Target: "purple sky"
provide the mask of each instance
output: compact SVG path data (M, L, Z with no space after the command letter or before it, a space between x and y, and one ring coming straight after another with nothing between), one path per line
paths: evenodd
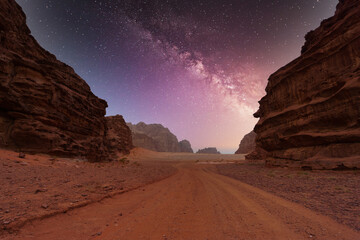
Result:
M122 114L127 122L160 123L169 128L180 140L188 139L195 150L206 147L216 147L223 153L233 153L244 135L252 130L257 121L251 116L257 109L258 105L257 101L264 95L268 76L282 66L299 56L305 33L318 27L322 19L333 16L337 0L257 0L252 1L238 0L211 1L207 0L176 0L170 1L150 0L117 0L113 1L91 0L65 0L61 1L41 0L17 0L27 14L29 26L34 36L44 48L55 54L59 59L73 67L77 73L87 81L94 93L108 102L107 115Z

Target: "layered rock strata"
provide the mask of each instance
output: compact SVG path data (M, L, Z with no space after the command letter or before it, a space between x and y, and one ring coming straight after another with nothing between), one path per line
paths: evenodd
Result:
M76 74L72 68L57 60L55 56L42 48L31 35L30 31L26 24L26 17L21 8L14 0L1 0L0 5L0 147L29 152L44 153L62 156L81 156L93 161L103 160L109 158L109 150L105 114L107 103L93 94L87 83Z
M131 149L133 148L132 138L130 129L127 125L122 115L115 115L117 116L112 116L106 117L107 129L107 135L106 137L108 142L109 150L113 153L129 154Z
M267 95L260 100L260 108L253 116L261 118L254 129L258 136L256 142L257 146L267 151L267 164L273 166L291 166L302 167L306 169L337 169L360 168L360 9L358 0L346 0L338 4L335 16L323 21L320 27L306 35L306 42L302 49L301 56L271 75L266 90Z

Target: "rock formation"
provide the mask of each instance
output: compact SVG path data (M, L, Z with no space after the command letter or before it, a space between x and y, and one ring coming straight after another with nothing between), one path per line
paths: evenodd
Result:
M200 149L196 152L198 153L205 154L222 154L214 147L207 147L209 148Z
M127 123L127 124L131 130L132 134L132 139L134 146L140 147L155 151L162 152L189 152L193 153L190 142L186 140L178 141L177 137L166 128L160 124L145 124L144 122L140 122L137 124Z
M106 137L106 121L104 116L107 103L93 94L86 82L77 75L72 68L57 60L55 56L43 49L31 35L26 23L26 17L21 8L14 0L2 0L0 4L0 147L30 152L37 152L65 156L83 156L90 160L96 161L107 158L109 154L109 148Z
M358 0L341 1L338 5L335 16L323 21L320 27L306 35L306 42L302 49L302 55L270 76L266 91L266 96L261 99L259 109L253 116L261 118L254 129L258 136L256 142L257 146L267 151L267 164L274 166L299 166L305 169L335 169L360 168L360 9Z
M161 145L157 141L143 133L132 132L132 139L134 146L140 147L154 151L159 151L158 145Z
M133 142L135 146L144 148L160 152L179 152L180 150L179 144L176 136L171 133L169 129L164 127L160 124L145 124L144 122L140 122L136 124L127 123L131 130L132 134Z
M193 153L193 150L189 141L187 140L183 140L179 142L180 152L186 152Z
M249 132L251 133L246 134L243 138L240 143L239 148L235 153L236 154L246 154L251 152L255 150L255 146L256 146L255 142L256 134L254 131Z
M131 132L125 121L121 115L118 115L114 116L106 117L107 129L107 139L110 151L114 153L118 153L128 154L133 147Z

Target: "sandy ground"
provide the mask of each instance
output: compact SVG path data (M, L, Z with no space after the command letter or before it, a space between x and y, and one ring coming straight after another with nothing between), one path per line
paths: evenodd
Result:
M130 163L125 165L118 163L91 164L62 159L53 163L46 157L36 160L28 158L13 163L13 155L7 158L14 167L10 167L15 179L1 178L2 183L11 183L13 198L0 198L0 206L8 204L19 206L27 201L29 196L51 193L54 189L65 196L81 199L81 192L76 185L77 178L86 180L88 175L98 186L112 178L112 183L105 185L118 189L111 194L107 193L107 188L96 188L91 194L96 194L97 199L72 209L67 206L67 211L56 211L49 215L43 215L52 207L54 197L53 193L49 194L49 205L45 208L32 198L29 208L37 212L37 216L22 226L12 228L12 233L3 230L0 239L176 239L310 239L360 239L360 233L348 222L341 224L335 216L330 217L305 207L304 202L279 196L287 191L279 192L274 191L270 184L256 187L247 184L243 179L253 179L248 181L269 181L264 176L268 170L257 165L245 163L240 156L212 156L203 158L197 154L159 154L138 148L128 156ZM21 177L13 173L24 167L32 170L24 173L30 175L30 171L36 171L36 175L47 180L46 191L34 193L38 187L35 183L32 190L26 194L15 195L21 190L15 188L26 179L33 179L29 176ZM301 187L303 174L292 178L299 180L291 182L286 178L282 179L282 185ZM70 187L56 187L61 179L71 176ZM46 179L42 173L54 168ZM29 214L27 208L22 208L21 213ZM79 189L86 187L88 182L84 181ZM247 176L243 173L237 176L234 172L247 172ZM4 214L11 214L16 208L6 208L12 210ZM293 171L283 169L284 174ZM76 176L78 172L83 172L81 177ZM243 176L242 181L237 180L238 176ZM359 204L359 195L354 197ZM65 176L56 172L66 172ZM109 196L101 201L101 196ZM257 174L258 178L249 178ZM88 195L92 192L88 191L83 195ZM67 169L62 164L69 164ZM129 190L120 194L125 188ZM26 159L29 165L23 164ZM5 171L10 170L5 165ZM279 173L270 172L276 176ZM231 169L235 169L231 175ZM52 178L54 174L59 176ZM335 188L332 194L336 194Z
M178 153L156 152L140 148L135 148L127 157L132 160L140 162L151 161L182 161L208 163L214 163L218 164L223 163L232 163L245 160L245 154L204 154L182 153Z
M177 165L178 173L164 180L127 193L62 214L42 220L34 221L22 228L18 235L7 236L3 239L137 239L280 239L360 239L360 234L349 228L336 222L330 218L316 213L298 204L288 201L236 180L215 173L212 165L204 165L187 163Z
M27 155L24 159L19 157L18 153L4 150L0 150L0 234L6 229L16 229L21 226L29 220L49 216L88 204L119 193L125 192L167 177L175 173L176 169L169 165L146 162L139 163L135 161L131 161L128 163L117 162L105 163L90 163L74 159L69 159L55 158L44 155Z
M305 206L310 209L331 217L340 223L345 224L360 232L360 171L305 171L292 169L274 168L266 168L260 163L239 163L241 164L219 165L217 167L218 173L231 177L261 189Z

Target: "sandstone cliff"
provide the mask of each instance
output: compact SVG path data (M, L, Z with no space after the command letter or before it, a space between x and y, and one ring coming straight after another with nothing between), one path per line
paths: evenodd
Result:
M147 149L154 151L159 151L158 145L160 144L152 138L143 133L132 132L132 139L134 146L135 146Z
M131 148L132 150L133 146L131 132L125 121L121 115L118 115L114 116L106 117L107 129L108 127L107 134L107 139L109 147L110 152L115 153L129 154Z
M261 118L254 129L258 135L256 143L258 147L262 148L268 152L266 159L268 165L295 166L312 169L360 168L360 9L358 0L346 0L338 4L335 16L322 22L320 27L306 35L306 42L302 50L301 56L270 76L266 91L266 96L260 100L260 108L253 116Z
M162 152L193 152L191 148L190 141L184 140L179 143L177 137L166 128L160 124L147 124L140 122L136 124L127 123L132 133L132 139L134 146L140 147L155 151Z
M196 152L198 153L205 154L220 154L220 152L214 147L207 147L209 148L200 149Z
M186 152L193 153L193 150L189 141L187 140L183 140L179 142L180 152Z
M109 154L109 146L107 145L105 111L107 103L93 94L86 82L77 75L72 68L57 60L55 56L43 49L31 35L26 23L26 17L21 8L14 0L1 0L0 5L0 147L29 152L37 152L65 156L83 156L90 160L101 160L107 158Z
M251 152L255 150L256 143L255 145L256 133L253 131L249 132L251 133L246 134L243 138L240 143L239 148L235 153L236 154L246 154Z

